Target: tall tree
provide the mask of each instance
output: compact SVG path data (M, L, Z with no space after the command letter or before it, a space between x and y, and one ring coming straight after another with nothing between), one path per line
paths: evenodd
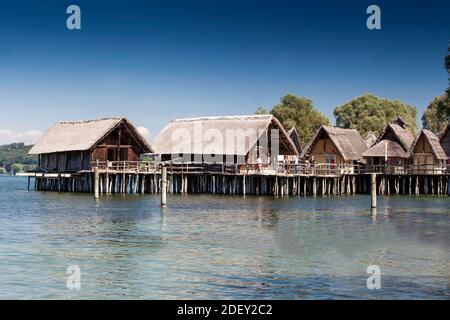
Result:
M440 96L434 98L428 105L424 112L422 117L422 121L423 127L427 128L436 133L439 133L446 125L450 119L450 94L446 92Z
M255 114L259 115L270 114L270 111L262 107L258 107L256 111L255 110Z
M312 101L303 97L296 96L296 95L289 94L284 96L280 99L280 103L276 105L269 111L259 107L256 111L257 114L262 114L269 113L274 115L282 124L286 130L288 130L295 127L299 135L300 141L302 145L308 142L317 129L322 125L329 125L330 122L323 113L320 112L315 109Z
M378 135L388 122L400 115L414 134L416 131L416 117L417 111L415 107L409 105L396 100L383 99L371 94L365 94L354 98L348 102L335 108L334 113L336 120L336 125L340 127L356 129L364 136L371 131Z
M422 123L424 127L429 129L437 133L441 131L450 121L450 44L447 50L447 54L444 60L444 66L448 73L448 77L449 85L445 92L440 96L436 97L429 103L422 116Z
M450 95L450 43L447 50L447 54L445 58L445 67L448 73L448 83L447 94Z

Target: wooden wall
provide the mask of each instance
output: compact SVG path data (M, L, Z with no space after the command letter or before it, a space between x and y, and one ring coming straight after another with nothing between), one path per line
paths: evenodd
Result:
M98 162L115 161L138 161L141 153L141 149L125 125L123 123L105 137L93 149L85 151L75 151L44 154L40 154L40 168L48 172L74 172L91 169L91 162L100 161Z
M51 172L74 172L82 170L86 170L90 169L90 151L73 151L69 152L65 152L45 154L40 155L40 166L44 171Z
M138 161L141 153L140 149L136 142L130 133L125 126L126 125L121 125L109 134L101 141L97 145L93 151L92 158L92 162L97 160L102 162L105 161Z
M413 151L413 157L412 161L414 165L422 165L426 164L431 165L436 164L440 164L440 160L436 159L434 155L431 147L429 143L424 137L422 134L419 138Z
M441 140L441 144L447 156L447 163L450 164L450 128L442 138Z
M309 154L310 160L314 157L314 159L317 164L322 163L327 163L327 158L334 157L335 159L335 164L340 164L345 162L332 141L328 137L324 137L321 139L317 140Z

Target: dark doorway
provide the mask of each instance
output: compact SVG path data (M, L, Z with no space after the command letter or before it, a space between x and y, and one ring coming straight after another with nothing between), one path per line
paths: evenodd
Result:
M129 152L128 148L121 148L120 151L120 157L119 161L128 161L128 150Z
M110 161L116 161L116 149L114 148L108 148L107 153L107 160Z

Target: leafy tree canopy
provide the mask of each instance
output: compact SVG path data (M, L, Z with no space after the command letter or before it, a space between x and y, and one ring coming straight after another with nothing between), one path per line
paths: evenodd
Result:
M17 164L12 164L11 167L11 171L15 173L20 173L24 171L24 165L19 163L15 163Z
M371 94L366 94L354 98L348 102L335 108L334 113L336 120L336 125L340 127L357 129L363 137L371 131L377 135L381 132L387 123L399 116L404 120L414 135L416 131L416 117L417 111L415 107L403 103L398 100L383 99Z
M28 151L30 150L31 146L26 146L22 143L15 143L7 145L0 145L0 167L2 167L8 171L15 171L10 168L15 164L21 164L25 165L21 168L24 170L32 169L36 166L37 162L37 156L33 155L28 155ZM18 169L17 165L15 168Z
M442 95L434 98L429 104L425 110L422 117L422 121L423 127L427 128L436 133L440 132L450 120L450 94L446 92Z
M259 115L270 114L270 111L264 108L260 107L255 111L255 114Z
M447 54L445 58L445 67L448 73L448 77L449 85L447 89L447 94L450 95L450 45L449 45L447 50Z
M273 114L282 124L286 130L288 130L295 127L299 135L300 142L303 145L309 141L317 129L322 125L329 125L330 122L323 113L320 112L315 109L312 101L308 99L294 95L288 94L281 98L280 102L269 111L260 107L256 110L256 114Z

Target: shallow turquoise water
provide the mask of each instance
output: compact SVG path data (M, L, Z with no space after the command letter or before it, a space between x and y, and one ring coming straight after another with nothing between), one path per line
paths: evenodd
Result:
M160 209L158 196L107 196L96 202L91 195L35 192L26 190L26 178L0 177L0 298L86 299L105 298L170 299L174 298L201 299L343 299L425 298L450 299L450 197L414 197L404 196L380 197L377 217L371 219L368 196L302 198L240 197L203 195L169 196L169 208ZM380 291L366 288L366 267L377 264L382 271ZM77 264L81 270L81 290L68 290L66 268Z

